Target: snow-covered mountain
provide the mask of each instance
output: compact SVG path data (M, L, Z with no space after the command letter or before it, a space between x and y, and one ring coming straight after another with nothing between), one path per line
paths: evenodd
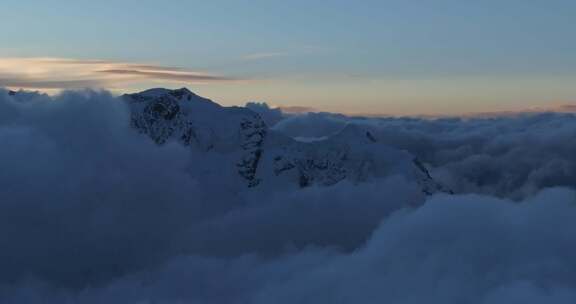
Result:
M418 183L423 193L448 192L440 184L436 183L422 164L409 153L380 143L372 134L354 125L349 125L338 133L324 140L309 142L301 142L268 128L259 115L251 110L241 107L223 107L208 99L198 96L187 89L183 88L178 90L152 89L140 93L123 95L131 109L131 125L140 132L146 134L160 145L174 140L189 147L195 160L191 173L207 182L217 183L227 187L235 187L239 190L254 189L300 188L315 185L329 186L344 180L356 183L393 175L401 175Z

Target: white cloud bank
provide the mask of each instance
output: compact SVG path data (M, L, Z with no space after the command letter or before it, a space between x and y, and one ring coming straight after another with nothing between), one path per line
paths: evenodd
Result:
M4 303L60 303L68 301L72 303L384 303L573 303L576 299L576 261L572 258L576 252L574 219L576 215L575 194L572 190L555 189L546 191L520 204L481 196L437 196L418 209L400 211L383 222L364 246L351 253L344 253L324 248L311 248L271 258L248 255L227 258L190 255L175 257L163 265L112 280L109 284L73 291L62 289L56 290L38 282L23 283L9 289Z

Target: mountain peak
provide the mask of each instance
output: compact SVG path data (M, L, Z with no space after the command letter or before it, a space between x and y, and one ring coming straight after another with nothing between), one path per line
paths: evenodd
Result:
M123 96L134 102L144 102L155 101L163 104L168 103L175 105L179 104L184 101L186 101L185 106L215 108L219 107L221 106L209 99L198 95L186 88L175 89L157 88L153 88L138 93L126 94Z
M130 95L139 95L145 97L152 98L156 98L165 96L169 95L177 98L181 98L187 96L194 96L199 97L199 96L193 93L193 92L186 88L175 89L157 88L153 88L138 93L132 94L127 94Z
M126 95L131 109L131 125L141 133L146 134L158 144L163 144L169 141L176 141L190 148L194 154L206 157L207 161L196 162L194 174L198 174L198 178L211 183L221 183L223 175L232 178L229 187L235 191L257 187L267 189L287 187L329 186L345 180L355 183L396 175L404 176L420 185L424 194L430 194L443 190L430 176L423 165L415 162L410 154L379 142L369 130L358 124L348 124L339 132L323 140L310 143L299 142L273 130L268 129L261 117L250 109L238 107L223 107L184 88L173 90L158 88L134 94Z

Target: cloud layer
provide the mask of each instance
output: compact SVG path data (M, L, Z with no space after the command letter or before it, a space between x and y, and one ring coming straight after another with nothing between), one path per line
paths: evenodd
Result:
M518 199L534 193L540 189L553 186L574 186L576 182L576 146L572 143L576 135L576 118L575 114L559 113L524 113L481 118L451 118L431 119L409 118L376 118L348 117L341 115L325 113L311 113L303 115L288 115L273 127L294 137L323 137L339 131L348 123L357 124L369 129L378 140L413 153L432 168L435 176L457 192L462 193L482 193L508 197Z
M573 303L576 299L576 226L576 194L573 189L550 187L561 185L572 188L571 172L574 117L570 115L546 114L485 119L365 119L326 114L287 116L271 110L264 104L250 104L278 129L296 137L319 137L329 135L350 122L369 128L377 139L413 152L435 168L434 172L462 192L477 192L485 194L436 195L425 200L417 194L417 186L399 177L356 185L341 182L335 186L248 196L233 195L192 178L189 172L199 160L185 148L173 143L160 147L130 129L126 105L109 93L89 91L67 92L54 96L30 93L11 95L0 89L0 270L0 303L402 303Z

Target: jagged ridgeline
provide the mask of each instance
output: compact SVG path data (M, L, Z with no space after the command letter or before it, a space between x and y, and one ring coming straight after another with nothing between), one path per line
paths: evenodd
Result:
M300 142L274 130L270 130L258 114L246 108L240 107L224 107L184 88L176 90L152 89L140 93L123 95L123 98L129 103L131 111L131 125L141 133L145 134L161 146L173 140L189 147L196 157L191 172L204 180L224 184L228 187L236 184L240 188L275 188L306 187L314 185L329 186L344 180L358 183L394 175L400 175L419 184L423 193L449 192L432 178L425 167L409 153L380 143L371 133L353 125L349 125L338 133L324 140L312 142Z

